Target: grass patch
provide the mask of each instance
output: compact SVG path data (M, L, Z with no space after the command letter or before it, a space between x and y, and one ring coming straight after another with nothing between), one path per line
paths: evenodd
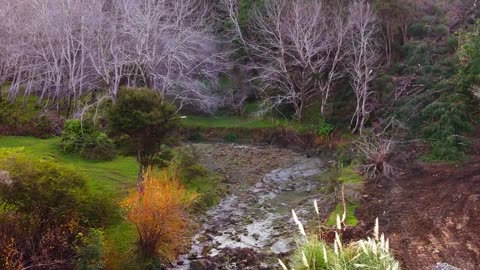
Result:
M24 147L28 153L38 158L50 158L74 167L86 176L88 185L92 192L111 195L113 198L120 199L124 197L129 189L135 187L137 178L138 165L133 157L119 157L111 161L101 162L87 161L75 155L71 155L63 153L59 145L60 138L56 137L47 139L41 139L30 137L22 137L8 136L6 137L0 137L0 147Z
M359 205L360 204L347 202L346 205L346 214L345 225L350 226L355 226L358 224L358 220L355 215L355 212ZM336 224L336 220L338 214L341 218L344 212L343 205L342 203L338 203L335 208L331 213L328 219L326 224L329 226L335 226Z
M245 117L246 118L235 116L220 116L216 117L210 116L188 116L181 121L183 127L187 128L198 129L270 129L285 128L293 130L301 134L313 133L324 137L334 131L334 126L326 123L322 120L314 122L300 122L279 118L261 119L257 119Z
M272 121L253 119L244 118L233 116L221 116L217 117L201 116L186 116L188 117L182 120L182 126L189 128L223 128L227 129L240 128L248 129L275 128L279 127L286 126L286 121L279 121L281 120Z
M355 165L350 165L340 169L339 173L338 180L340 183L347 184L362 183L363 181L363 177L356 172L355 169Z

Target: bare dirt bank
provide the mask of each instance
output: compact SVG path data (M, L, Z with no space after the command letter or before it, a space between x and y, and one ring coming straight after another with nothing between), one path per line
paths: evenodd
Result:
M410 269L414 270L429 269L438 262L445 262L465 270L471 270L480 269L480 157L460 166L449 165L414 163L406 170L406 174L395 180L384 180L369 183L366 189L367 199L357 213L365 228L372 228L375 217L379 217L382 229L391 240L391 245L395 255L402 263L404 269Z

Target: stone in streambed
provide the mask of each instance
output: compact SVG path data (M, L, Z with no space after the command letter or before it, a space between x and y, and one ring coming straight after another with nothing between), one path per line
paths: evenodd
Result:
M432 270L460 270L462 269L453 266L446 263L438 263L434 266L433 266Z
M193 270L217 270L218 268L216 264L208 260L204 259L199 259L201 260L197 260L190 263L190 269Z

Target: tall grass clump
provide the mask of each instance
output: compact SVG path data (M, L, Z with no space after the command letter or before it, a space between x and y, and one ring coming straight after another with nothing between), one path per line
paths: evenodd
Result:
M333 244L329 244L315 236L307 236L303 227L293 211L294 220L297 224L302 238L296 251L293 257L293 269L300 270L339 270L362 269L391 270L400 270L399 263L389 251L389 242L384 235L379 234L378 218L376 221L373 238L364 239L348 244L343 243L339 233L335 231L335 239ZM337 230L342 231L342 222L339 216L337 218ZM279 259L279 263L283 270L288 270L287 266Z

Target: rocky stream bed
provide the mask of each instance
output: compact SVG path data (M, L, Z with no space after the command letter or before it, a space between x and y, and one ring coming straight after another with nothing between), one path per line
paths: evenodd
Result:
M315 157L309 158L292 150L255 146L241 146L222 144L199 144L195 146L200 154L200 162L212 170L225 175L231 194L226 197L216 206L209 210L198 219L201 229L194 238L192 247L190 252L180 257L177 263L170 269L276 269L276 258L289 253L295 247L297 230L291 216L291 210L295 209L300 219L305 223L315 217L313 199L317 200L322 215L326 216L333 207L333 197L320 193L321 183L319 176L327 167L328 161Z

